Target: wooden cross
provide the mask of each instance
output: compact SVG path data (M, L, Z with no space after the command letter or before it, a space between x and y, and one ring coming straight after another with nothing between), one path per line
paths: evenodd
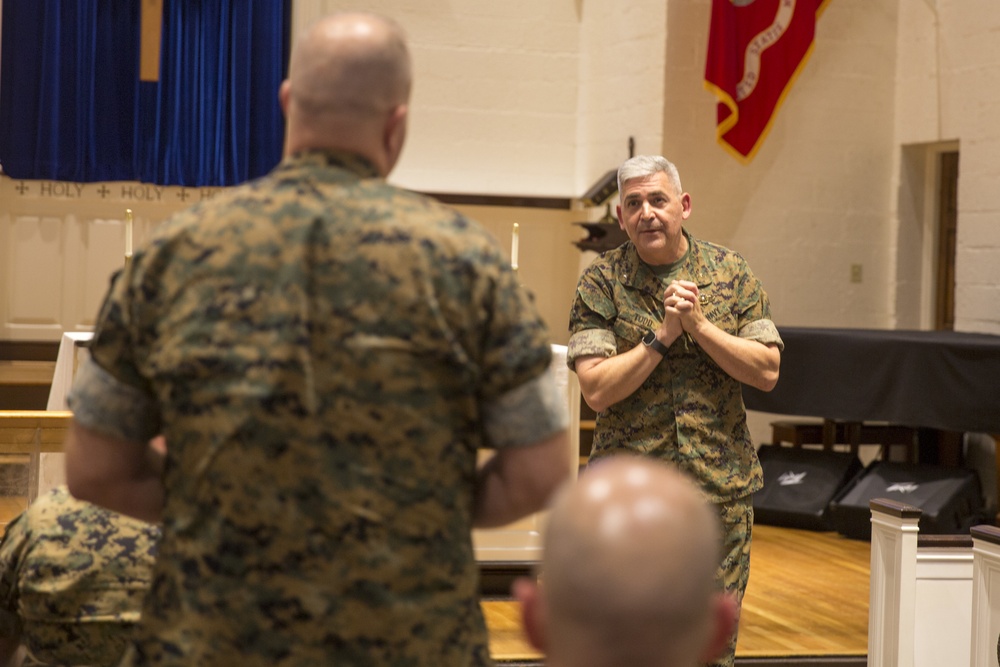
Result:
M162 19L163 0L142 0L141 7L140 62L140 81L158 81L161 45Z

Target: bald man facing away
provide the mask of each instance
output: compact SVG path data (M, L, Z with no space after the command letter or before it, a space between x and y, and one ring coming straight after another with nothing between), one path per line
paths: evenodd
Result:
M721 530L718 517L693 480L668 464L630 455L619 455L600 461L583 472L576 483L568 482L554 500L546 529L543 560L538 584L523 578L515 583L514 592L521 602L525 630L531 643L546 654L547 667L690 667L713 659L726 648L736 620L735 598L721 590L714 579L721 548Z
M437 202L386 184L404 144L411 66L403 34L393 22L369 13L333 14L317 23L297 42L279 98L287 120L285 159L270 174L179 214L162 226L113 282L98 319L88 364L81 368L69 400L75 419L66 446L68 486L78 497L164 525L151 591L126 665L230 666L489 665L490 661L471 537L472 526L500 526L542 508L569 470L565 407L550 370L549 334L494 239L478 225ZM143 442L161 431L170 444L165 461L145 455ZM496 449L494 458L477 467L478 449Z

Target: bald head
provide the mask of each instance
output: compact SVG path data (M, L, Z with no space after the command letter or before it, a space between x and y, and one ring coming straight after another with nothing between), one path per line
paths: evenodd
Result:
M721 557L721 531L718 517L695 484L677 469L644 458L621 456L595 463L573 484L566 486L554 500L546 531L544 563L541 572L541 593L546 620L546 646L552 665L694 665L704 653L713 633L713 600L716 596L715 576Z
M346 150L368 156L384 174L390 170L398 157L405 131L405 115L411 87L411 63L403 31L395 22L373 13L335 13L316 21L296 43L291 55L288 78L282 86L281 99L288 121L288 138L286 153L319 148ZM382 145L394 139L399 145ZM387 137L393 131L400 132L399 136Z

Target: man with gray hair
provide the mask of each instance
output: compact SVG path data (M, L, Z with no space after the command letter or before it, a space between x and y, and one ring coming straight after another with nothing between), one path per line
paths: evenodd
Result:
M342 13L321 19L298 40L278 98L287 120L285 158L268 176L216 196L164 223L113 282L98 318L88 363L81 368L69 399L75 418L66 445L68 485L74 495L143 519L163 522L163 536L152 585L126 665L226 666L409 665L490 665L470 529L503 525L540 509L569 471L566 408L553 380L549 334L495 239L479 225L437 202L386 183L404 145L411 79L410 60L401 28L388 19L366 13ZM165 459L147 456L141 444L162 431L168 444ZM481 449L495 450L485 464L476 464Z
M690 667L712 658L725 648L736 619L735 597L721 590L714 578L721 548L720 520L693 481L672 466L643 457L622 455L605 459L584 471L577 483L568 482L555 498L547 524L538 583L524 578L515 582L514 593L520 602L525 631L532 644L545 653L548 667Z
M763 486L762 471L748 430L742 395L743 382L768 392L777 384L782 342L770 315L769 298L741 255L721 246L694 238L683 226L691 214L691 196L683 191L676 167L662 156L637 156L626 161L619 170L618 222L629 238L624 244L599 256L581 275L571 313L567 362L579 378L582 395L597 414L591 461L622 452L638 453L673 463L696 479L719 511L726 535L718 577L740 602L747 585L753 515L752 494ZM737 637L734 631L728 651L717 664L733 665Z

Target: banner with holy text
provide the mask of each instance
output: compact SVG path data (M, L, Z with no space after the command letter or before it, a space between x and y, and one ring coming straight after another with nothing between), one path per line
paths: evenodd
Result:
M744 163L748 163L756 153L774 120L777 110L812 51L816 22L829 0L713 0L704 85L717 96L717 136L722 146Z

